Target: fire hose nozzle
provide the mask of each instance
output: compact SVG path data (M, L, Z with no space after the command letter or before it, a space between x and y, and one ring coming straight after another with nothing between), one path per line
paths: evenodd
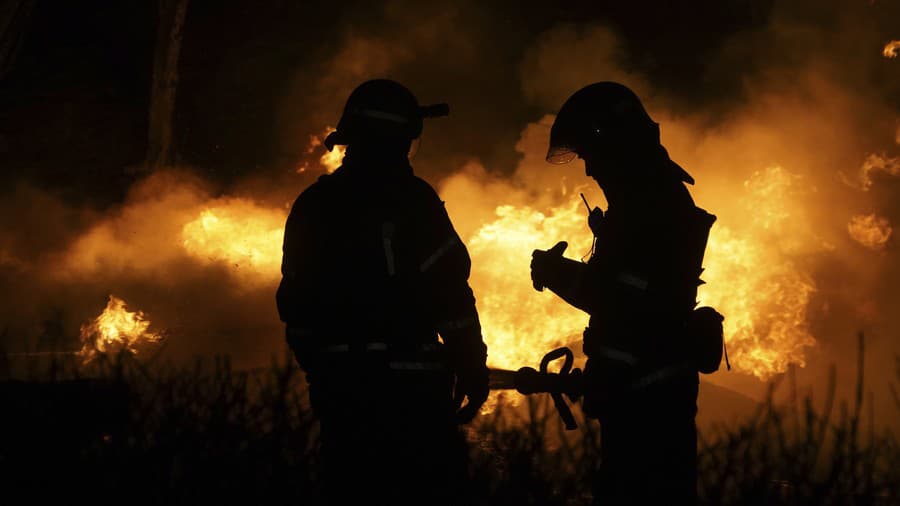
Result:
M514 380L515 388L520 394L528 395L538 393L548 393L552 390L549 376L545 375L530 367L523 367L516 371Z
M567 430L574 430L578 426L570 409L563 398L564 394L574 401L579 399L583 390L582 377L582 371L576 368L572 370L573 354L569 348L563 347L547 353L542 359L539 370L529 367L523 367L516 371L500 370L490 370L490 384L492 389L514 389L525 395L540 393L549 393L554 402L555 406L564 422ZM547 371L549 363L560 358L565 358L559 373L551 373Z

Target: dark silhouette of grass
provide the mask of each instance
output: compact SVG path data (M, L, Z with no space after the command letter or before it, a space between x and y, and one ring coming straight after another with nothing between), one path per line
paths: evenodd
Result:
M302 376L289 356L273 361L269 367L252 371L233 370L227 357L181 365L148 364L126 355L101 358L87 367L61 360L33 381L2 383L4 414L0 427L0 480L6 504L87 501L94 503L211 504L308 504L315 486L317 425L309 410ZM700 479L698 485L703 505L783 505L792 504L877 505L900 504L900 450L893 435L876 431L869 415L867 427L862 426L864 402L864 341L860 335L860 357L857 394L850 405L834 400L835 372L831 371L831 394L820 409L794 395L787 406L777 407L771 394L754 415L738 425L701 434L699 453ZM549 399L538 395L511 403L501 398L496 407L465 429L471 444L469 495L472 504L573 505L590 503L592 466L597 462L599 434L598 425L580 420L580 430L566 433Z

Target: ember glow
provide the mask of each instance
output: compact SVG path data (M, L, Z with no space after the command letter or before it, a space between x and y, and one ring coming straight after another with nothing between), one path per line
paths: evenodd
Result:
M886 246L892 234L892 226L888 220L873 213L868 215L861 215L853 216L848 225L848 232L853 239L862 245L873 250L883 250Z
M896 58L898 55L898 51L900 51L900 40L893 40L888 43L884 46L883 53L884 57L889 58Z
M106 307L100 315L91 321L81 326L80 333L82 347L78 354L86 363L92 361L100 354L117 353L124 352L138 355L140 349L146 344L159 342L162 338L162 334L149 331L151 323L142 311L128 311L125 301L111 294Z
M243 278L265 282L277 279L280 273L281 251L281 244L286 213L279 209L262 207L246 199L225 199L203 209L198 217L182 227L183 248L196 259L220 263L232 269Z

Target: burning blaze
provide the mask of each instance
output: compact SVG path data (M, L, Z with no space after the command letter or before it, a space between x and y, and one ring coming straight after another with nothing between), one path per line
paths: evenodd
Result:
M706 254L704 280L708 283L700 289L700 303L715 307L726 316L725 329L729 353L735 368L764 379L787 369L790 364L805 365L805 349L815 344L806 322L807 307L815 287L812 277L790 259L794 246L793 219L789 195L792 179L788 171L775 167L758 173L746 182L743 203L747 208L746 222L726 225L722 220L713 227ZM527 206L498 206L494 220L483 225L467 241L472 260L472 286L477 296L479 313L492 367L512 368L537 364L545 352L562 345L579 342L588 317L549 292L537 294L531 285L529 267L532 249L548 249L561 239L569 242L568 258L579 258L589 250L592 238L586 223L586 213L577 198L543 213Z
M887 58L896 58L898 55L898 51L900 51L900 40L893 40L886 44L883 50L883 56Z
M326 151L321 156L318 161L319 166L327 171L327 173L333 173L342 163L346 150L346 146L335 146L331 151ZM312 135L306 151L307 155L315 152L319 146L323 146L324 141L327 136L336 130L328 125L320 135ZM305 163L297 169L298 173L306 172L309 168L309 164Z
M807 324L807 310L816 285L800 257L811 245L820 243L805 218L803 204L795 191L797 177L781 167L770 167L751 176L729 205L709 209L720 216L709 237L699 301L724 313L726 339L734 367L763 379L786 370L790 364L804 365L806 349L816 344ZM537 204L516 188L487 186L488 190L479 194L482 176L476 175L456 181L461 185L445 198L467 203L453 219L468 225L464 238L472 258L471 284L476 298L492 367L511 368L537 364L545 352L562 345L577 345L589 317L549 292L535 293L530 281L529 266L533 249L548 249L561 239L569 242L568 258L585 258L593 241L576 187L561 205L558 200ZM199 261L227 265L245 287L269 286L279 279L285 209L265 207L247 199L232 198L207 201L197 216L180 227L182 249ZM854 221L850 233L872 245L883 245L890 234L889 225L873 217ZM871 160L869 171L893 172L893 163ZM508 195L501 201L495 195Z
M198 259L222 263L239 270L248 277L262 281L270 281L280 276L281 245L286 215L282 210L262 207L246 199L226 199L204 209L196 219L185 224L182 230L183 247L192 256Z
M529 207L500 206L496 210L496 220L483 225L467 242L472 261L471 285L477 297L477 304L484 337L489 349L489 358L492 366L513 369L526 365L535 366L547 351L580 339L588 318L585 313L570 306L547 290L543 293L534 292L530 277L531 252L535 249L548 249L561 239L569 242L568 256L579 256L590 248L592 236L586 225L584 209L579 208L580 201L574 201L543 213Z
M884 249L892 234L892 226L888 220L875 214L853 216L848 225L848 231L851 237L859 243L868 248L875 250L880 250Z
M81 326L80 333L82 348L78 354L86 363L91 361L100 354L124 352L137 354L141 345L158 342L162 339L162 335L148 330L151 323L140 310L133 312L127 310L125 301L111 294L107 304L101 314L92 321Z
M712 229L705 258L703 279L708 283L699 288L699 304L716 307L725 317L725 337L731 359L736 369L751 373L762 379L785 371L790 364L805 365L805 351L816 344L807 324L807 311L810 299L816 288L812 276L796 258L807 244L815 242L815 237L810 237L797 203L798 199L793 193L796 177L783 168L776 166L754 173L744 184L745 192L740 199L741 218L730 223L722 218Z
M725 317L725 339L735 369L751 373L763 379L785 371L790 364L805 365L805 349L816 344L806 324L807 307L815 286L810 276L799 270L797 265L773 252L759 238L739 236L726 226L713 228L707 250L706 270L703 278L709 283L700 287L700 304L716 307Z
M791 364L805 365L805 350L815 344L807 323L807 310L816 286L801 256L819 241L804 213L804 204L794 192L796 177L780 167L770 167L751 176L733 198L708 208L720 217L712 230L706 254L700 302L717 308L725 317L726 342L735 368L764 379L783 371ZM443 197L462 206L454 215L454 221L464 227L463 237L472 258L471 284L475 294L492 367L510 368L537 364L545 352L562 345L579 345L588 316L548 292L537 294L530 283L529 266L533 249L548 249L561 239L569 242L567 257L578 259L586 257L593 241L577 189L564 184L563 193L545 188L541 181L523 179L520 187L498 180L493 182L483 174L461 172ZM166 228L166 244L180 245L179 252L203 263L226 266L240 286L250 288L271 287L280 277L281 246L287 210L281 207L267 207L243 198L203 199L174 214L171 242ZM872 226L868 232L876 243L889 232L876 220L859 224ZM124 336L139 336L148 329L139 313L129 313L136 334L119 333ZM112 298L107 311L124 311L124 302ZM872 170L892 172L893 164L871 163ZM523 187L541 187L543 197L536 198ZM108 338L96 348L105 349Z

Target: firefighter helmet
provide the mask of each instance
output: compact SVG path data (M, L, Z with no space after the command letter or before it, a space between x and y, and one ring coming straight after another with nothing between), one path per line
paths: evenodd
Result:
M428 106L420 106L416 98L410 90L396 81L385 79L375 79L363 83L352 92L347 101L336 130L327 137L324 143L327 149L331 150L334 145L347 145L361 139L410 140L416 139L422 134L423 118L447 116L450 108L445 104L439 104Z
M591 84L574 93L563 105L556 117L550 132L550 146L546 158L548 162L556 164L568 163L578 156L594 150L652 149L661 148L658 124L651 118L634 92L622 84L607 81ZM667 160L681 181L693 183L691 176L673 161Z

